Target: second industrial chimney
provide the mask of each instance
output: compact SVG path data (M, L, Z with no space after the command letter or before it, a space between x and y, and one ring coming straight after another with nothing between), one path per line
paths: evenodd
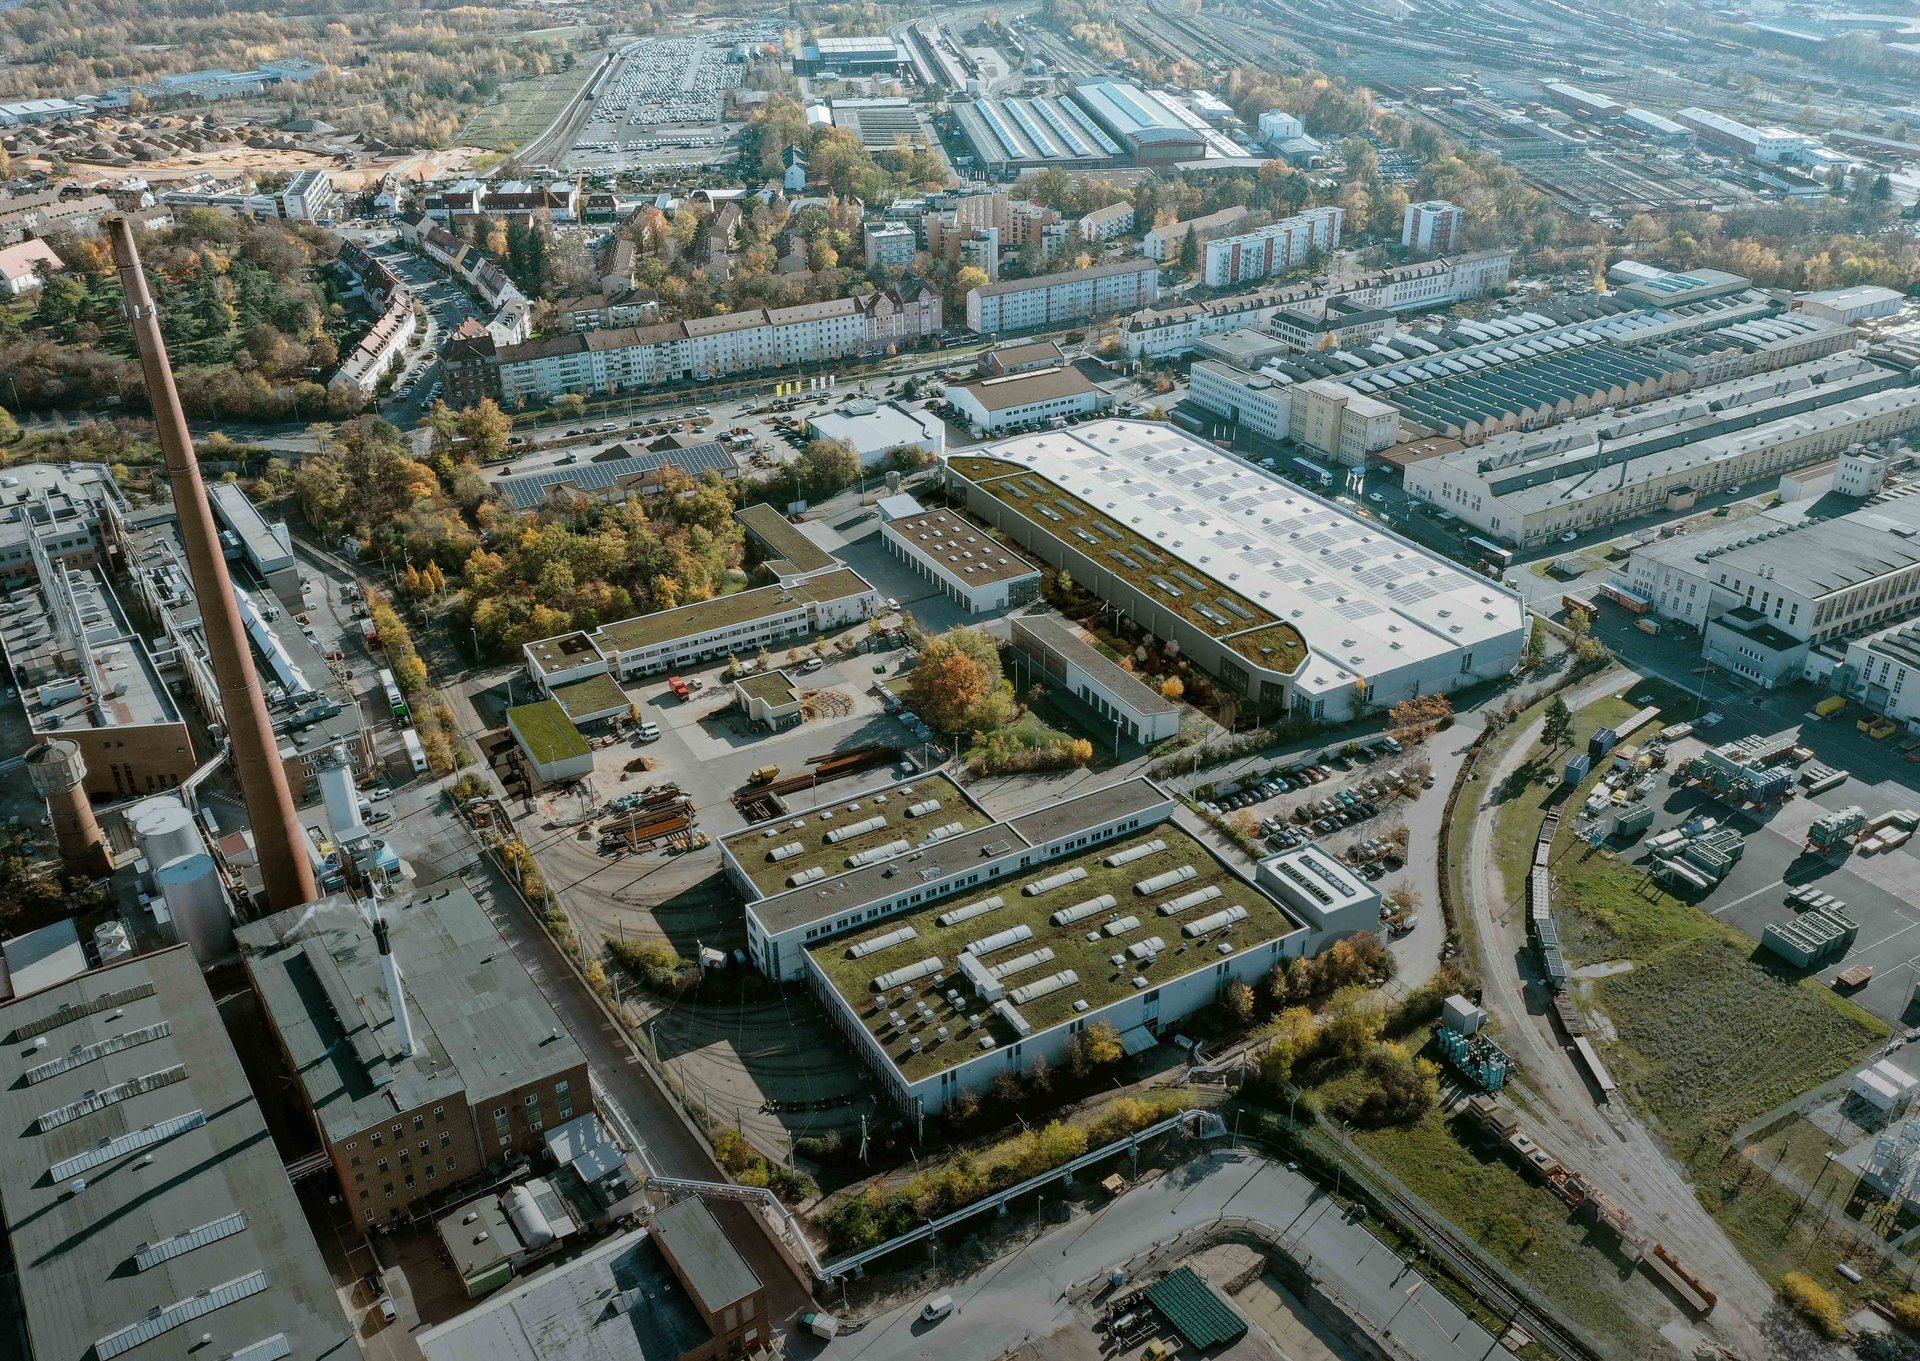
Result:
M68 869L94 876L109 874L114 866L84 790L86 767L79 745L67 739L54 739L31 748L25 758L33 789L46 801L59 853Z
M132 335L140 360L178 519L179 531L196 596L236 771L250 821L270 909L278 911L308 903L318 896L295 805L239 613L213 515L168 360L151 292L143 273L130 222L114 217L108 223Z
M404 994L400 969L393 953L388 924L377 902L369 900L372 919L372 928L382 967L390 1008L396 1023L401 1056L412 1057L417 1052L409 1009Z

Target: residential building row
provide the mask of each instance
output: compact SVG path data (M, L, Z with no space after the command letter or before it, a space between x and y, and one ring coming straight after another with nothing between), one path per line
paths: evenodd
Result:
M1234 287L1304 266L1338 246L1345 212L1336 206L1313 209L1248 232L1215 237L1204 244L1202 262L1202 280L1209 287Z
M1158 265L1152 259L1114 261L1074 270L981 285L969 291L966 300L968 328L978 334L989 335L1054 327L1097 317L1115 315L1151 305L1158 296Z
M842 299L775 309L754 308L717 316L639 327L586 331L496 347L491 355L476 353L477 383L498 399L511 405L549 400L563 393L610 393L687 381L708 381L737 374L770 371L920 343L941 330L941 305L937 292L913 275L893 287Z
M1123 353L1130 359L1175 357L1186 353L1202 340L1238 329L1265 325L1277 310L1323 296L1340 296L1359 306L1401 313L1448 305L1490 293L1507 283L1513 256L1507 251L1484 251L1393 268L1334 285L1304 282L1159 309L1149 306L1129 318L1121 332Z
M263 191L252 187L229 191L176 190L160 194L160 203L171 210L209 208L251 218L306 222L331 222L341 200L326 170L311 169L296 172L283 187Z

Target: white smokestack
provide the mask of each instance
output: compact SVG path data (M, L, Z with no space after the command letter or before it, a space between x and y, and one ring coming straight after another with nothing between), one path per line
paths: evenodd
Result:
M414 1056L416 1049L408 1006L403 992L401 971L393 954L388 926L376 902L372 907L373 932L381 961L390 1008L398 1028L401 1054L406 1057Z

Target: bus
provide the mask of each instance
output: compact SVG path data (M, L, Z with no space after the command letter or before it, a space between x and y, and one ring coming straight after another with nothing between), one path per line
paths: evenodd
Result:
M1478 552L1484 560L1504 571L1513 564L1513 551L1482 537L1469 537L1466 544Z
M430 768L422 743L416 731L410 727L402 730L403 742L413 770L415 774L428 774Z
M390 669L380 669L378 676L395 719L404 724L411 724L410 711Z

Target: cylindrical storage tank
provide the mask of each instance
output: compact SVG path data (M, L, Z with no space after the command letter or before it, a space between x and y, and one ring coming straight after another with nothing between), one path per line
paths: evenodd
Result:
M202 965L231 955L235 951L232 921L216 865L208 853L201 851L174 859L155 870L154 879L181 941L189 945Z
M515 1185L508 1190L503 1199L503 1205L510 1220L523 1243L530 1249L541 1248L554 1241L555 1235L549 1222L530 1191L523 1185Z
M205 853L205 848L200 831L192 814L181 800L171 795L160 795L141 801L129 810L128 821L139 841L143 857L150 866L159 867L181 858Z

